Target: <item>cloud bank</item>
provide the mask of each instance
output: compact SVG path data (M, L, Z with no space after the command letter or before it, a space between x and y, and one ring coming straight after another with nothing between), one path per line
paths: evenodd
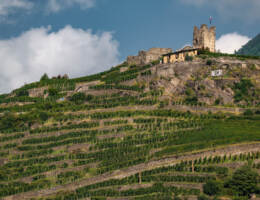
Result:
M216 42L216 50L221 52L223 53L227 53L232 54L237 50L238 50L250 40L250 38L246 36L241 35L235 32L236 33L229 33L221 36Z
M242 19L248 22L250 22L255 21L260 19L260 11L259 13L260 7L260 1L258 0L180 0L181 2L201 7L202 6L206 6L211 8L216 9L220 16L221 17L227 20L234 19L232 18L237 18Z
M71 77L77 77L103 71L119 63L118 56L118 42L114 40L111 33L105 32L99 35L93 33L89 30L75 29L70 26L67 26L57 32L51 32L51 27L45 27L32 29L24 33L18 37L7 40L0 40L0 58L1 62L0 69L0 93L8 92L23 85L23 84L39 80L42 75L46 72L50 76L56 76L60 74L67 74Z
M48 0L47 5L47 11L50 12L56 13L57 12L73 6L76 5L80 6L81 9L86 9L94 7L95 3L95 0Z

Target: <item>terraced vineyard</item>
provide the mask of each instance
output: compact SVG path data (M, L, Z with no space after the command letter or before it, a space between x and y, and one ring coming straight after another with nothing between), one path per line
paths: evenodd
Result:
M232 186L232 181L236 175L237 170L244 170L246 164L247 171L260 174L260 132L259 89L257 85L245 84L241 79L241 85L249 91L242 91L241 98L246 97L247 104L242 104L242 100L229 105L210 104L187 96L168 94L162 83L167 78L158 76L156 69L165 67L156 62L143 66L129 66L125 63L106 72L86 77L74 79L49 79L45 77L41 81L27 85L14 91L10 94L0 96L1 108L0 133L0 199L44 199L48 200L91 199L191 199L202 199L213 198L200 195L237 196L241 199L248 199L250 194L259 193L259 189L252 190L248 193L242 193ZM194 74L199 70L210 68L203 59L197 58L201 67L189 73ZM211 193L207 190L207 185L221 185L219 191ZM235 82L235 96L239 87ZM248 72L260 73L255 68ZM259 178L254 174L255 179L259 184ZM188 77L189 81L198 81ZM252 89L256 92L251 95Z

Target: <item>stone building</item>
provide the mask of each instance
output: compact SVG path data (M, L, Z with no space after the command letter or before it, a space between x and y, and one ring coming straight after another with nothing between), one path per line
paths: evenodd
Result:
M208 28L209 27L205 24L203 24L199 30L197 26L194 27L193 40L193 47L195 48L208 50L211 52L215 52L216 33L216 28L215 26Z
M187 46L182 49L178 51L176 51L172 53L164 54L162 57L162 63L165 64L170 63L181 62L185 61L186 57L188 56L193 57L197 55L198 55L198 50L199 49L195 48L189 46Z
M127 59L127 63L131 65L134 64L138 65L147 64L153 61L160 59L162 55L173 52L171 48L152 48L147 51L139 51L138 55L136 56L128 56Z

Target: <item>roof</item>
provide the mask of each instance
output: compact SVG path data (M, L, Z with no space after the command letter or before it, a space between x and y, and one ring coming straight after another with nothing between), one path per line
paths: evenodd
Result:
M189 52L197 50L199 50L199 48L193 48L187 49L185 48L180 50L170 53L162 55L165 56L167 56L181 53L185 52Z

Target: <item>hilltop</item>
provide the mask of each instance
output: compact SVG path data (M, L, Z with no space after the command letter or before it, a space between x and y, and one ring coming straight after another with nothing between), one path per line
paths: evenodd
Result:
M1 114L0 125L0 198L9 199L152 199L207 199L217 195L230 199L234 196L244 196L245 200L253 193L259 193L256 187L260 166L260 97L260 59L255 57L220 54L201 51L195 57L186 57L186 61L163 64L159 59L146 64L134 65L126 62L107 71L94 75L72 79L65 76L50 78L45 74L39 82L28 84L10 93L0 96L0 110ZM242 171L251 183L250 190L240 191L239 175Z
M260 56L260 35L259 33L256 37L251 40L239 50L235 53L242 55L245 55Z

